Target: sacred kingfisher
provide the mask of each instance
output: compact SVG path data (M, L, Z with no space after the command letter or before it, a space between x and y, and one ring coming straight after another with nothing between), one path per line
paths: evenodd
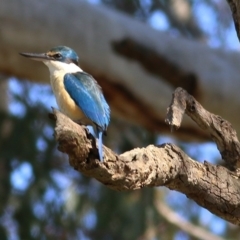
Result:
M78 65L79 58L75 51L68 47L64 46L59 46L51 49L45 53L20 53L21 55L34 60L42 61L49 68L50 74L50 81L52 89L56 98L57 104L62 112L74 121L86 125L92 125L95 127L98 140L98 147L99 157L102 162L103 158L102 139L103 132L105 134L110 121L110 109L103 95L101 88L93 77L89 74L83 71Z

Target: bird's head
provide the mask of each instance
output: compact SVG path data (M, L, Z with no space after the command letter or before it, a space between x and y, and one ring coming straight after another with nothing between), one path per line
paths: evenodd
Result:
M20 55L27 57L31 59L44 62L47 65L49 65L49 63L59 62L67 64L71 64L72 63L78 66L78 60L79 60L78 56L74 50L68 47L64 46L58 46L51 49L45 53L20 53Z

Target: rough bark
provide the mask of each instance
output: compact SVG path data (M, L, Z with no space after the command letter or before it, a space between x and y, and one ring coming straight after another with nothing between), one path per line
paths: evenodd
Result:
M220 117L206 111L194 98L181 88L178 88L173 95L173 99L168 111L166 122L174 128L179 127L184 113L186 112L199 126L208 132L216 143L228 167L212 165L206 161L202 164L192 159L188 156L179 148L172 144L164 144L160 146L149 145L147 148L137 148L119 155L115 154L112 150L104 146L104 162L99 162L95 139L87 132L85 127L80 126L75 123L58 111L54 109L54 115L56 120L55 137L59 144L59 150L68 154L70 165L80 172L87 176L95 178L108 187L118 191L131 190L139 189L145 187L164 186L177 191L181 192L201 206L207 209L218 216L234 224L240 225L240 183L238 177L239 155L239 143L235 133L230 124ZM234 152L234 154L229 154L229 151ZM221 133L222 128L225 131Z
M239 53L226 51L219 49L212 49L201 43L188 40L179 37L175 38L166 33L153 30L146 24L137 21L123 14L100 5L92 5L84 1L44 0L40 1L34 0L9 0L0 2L0 71L6 74L41 82L48 82L49 78L47 69L43 64L24 59L17 54L22 51L39 52L45 51L54 46L62 44L67 45L75 49L80 56L80 62L83 69L91 73L101 85L115 115L124 117L131 121L136 122L151 130L168 133L168 129L164 123L164 116L168 103L168 97L176 86L184 87L205 105L208 105L209 110L229 119L238 132L240 128L240 115L235 114L240 108L238 89L240 89L240 70L239 66L240 58ZM201 131L190 121L185 121L182 127L176 132L176 136L190 140L204 140L208 138L205 132ZM134 45L129 49L128 44L122 50L137 50L140 45L140 51L132 52L132 58L118 51L115 44L123 43L128 38Z

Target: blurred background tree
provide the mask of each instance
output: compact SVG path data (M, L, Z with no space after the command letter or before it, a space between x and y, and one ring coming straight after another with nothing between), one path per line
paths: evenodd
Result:
M162 188L144 189L132 192L115 192L103 186L95 180L87 178L75 171L70 167L66 156L58 152L53 135L53 122L48 118L48 114L56 104L49 85L38 84L6 75L1 75L1 84L2 94L1 98L0 137L0 176L1 182L0 197L0 239L19 240L44 239L84 239L123 240L140 239L173 239L177 240L198 239L207 239L182 229L180 225L172 222L169 216L161 211L156 204L156 200L162 204L169 206L169 213L176 212L188 223L197 226L204 231L220 236L224 239L240 239L240 232L238 228L222 220L201 208L181 194ZM223 48L227 51L239 48L228 6L224 0L89 0L89 4L97 6L102 5L121 11L136 19L145 23L158 31L164 31L176 38L180 36L201 42L213 48ZM216 163L220 157L212 143L186 143L179 139L175 139L153 129L149 129L134 121L129 121L123 116L113 113L107 137L104 139L104 143L115 151L120 153L136 147L142 147L152 144L158 144L171 141L177 142L190 156L201 161L207 159ZM4 55L2 48L0 54Z

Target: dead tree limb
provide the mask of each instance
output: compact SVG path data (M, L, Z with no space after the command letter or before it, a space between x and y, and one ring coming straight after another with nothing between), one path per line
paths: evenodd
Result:
M216 166L206 162L203 164L192 159L188 156L179 148L172 144L164 144L160 146L149 145L147 148L137 148L119 155L116 154L111 150L104 146L104 151L105 157L104 162L99 162L97 152L96 143L93 137L87 132L85 127L79 126L57 110L53 111L56 120L55 137L59 144L59 150L69 155L70 165L78 171L89 177L93 177L108 187L117 191L132 190L139 189L145 187L165 186L173 190L181 192L201 206L207 209L218 216L236 225L240 225L240 185L236 171L232 171L222 166ZM216 142L221 153L224 158L234 170L237 170L238 164L237 152L239 144L236 136L230 124L220 117L209 113L191 96L185 91L179 87L173 95L173 99L169 108L166 122L175 128L179 128L184 111L201 127L208 131ZM236 151L232 156L230 151Z
M211 113L204 109L196 100L192 95L188 94L185 90L181 88L177 88L173 95L172 102L169 107L167 112L166 123L170 125L172 129L179 129L184 113L186 113L191 119L197 123L199 127L208 132L212 139L217 145L223 160L225 161L229 169L237 171L240 167L240 144L238 140L236 131L232 127L230 123L221 117L217 115Z

